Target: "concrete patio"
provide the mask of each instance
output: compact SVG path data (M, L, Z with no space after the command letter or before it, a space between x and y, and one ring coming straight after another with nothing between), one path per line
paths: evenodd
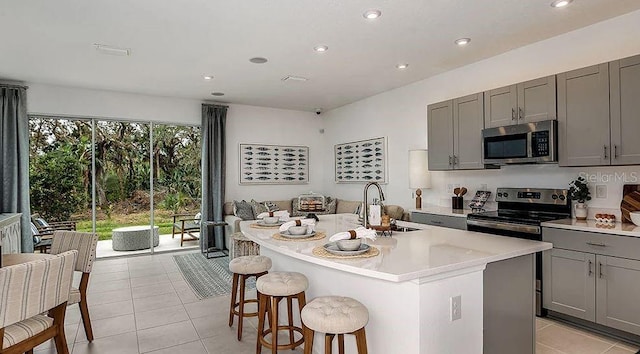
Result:
M159 245L154 250L155 253L161 253L182 250L191 250L199 248L199 241L185 241L182 247L180 247L180 235L176 235L173 239L171 234L159 235ZM147 249L132 251L114 251L112 247L112 240L103 240L98 242L97 249L97 258L106 258L128 256L132 255L147 254L151 251Z

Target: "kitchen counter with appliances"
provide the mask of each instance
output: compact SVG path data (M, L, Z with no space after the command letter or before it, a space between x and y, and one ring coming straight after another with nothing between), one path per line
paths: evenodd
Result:
M545 227L570 230L590 232L636 237L640 237L640 226L630 223L622 223L618 222L610 223L602 223L595 220L560 219L541 223L541 226Z
M428 352L501 353L500 349L491 349L493 345L503 345L511 340L518 344L519 353L534 353L534 318L531 310L534 306L534 253L551 248L551 244L541 242L431 226L413 232L395 233L393 237L380 237L365 243L378 249L379 254L373 257L347 259L327 258L314 254L314 248L324 245L332 234L358 227L357 214L320 215L315 230L325 232L327 237L315 241L279 240L274 237L278 230L251 228L252 221L240 222L241 230L248 238L261 246L261 254L270 257L273 263L272 271L297 271L306 275L310 283L306 298L330 294L354 297L368 307L372 319L367 326L370 353L388 353L395 352L418 353ZM496 293L508 294L518 302L487 296L484 278L490 278ZM498 332L488 328L485 319L495 315L489 323L508 324L509 340L505 340L504 329ZM346 346L355 348L355 343L346 337ZM485 276L485 269L493 269L497 271ZM516 326L512 322L516 319L520 322ZM462 342L455 338L466 338Z
M468 209L453 209L449 206L445 207L444 206L430 205L423 205L422 209L412 209L408 212L413 213L434 214L438 215L466 218L468 214L472 213L472 210Z

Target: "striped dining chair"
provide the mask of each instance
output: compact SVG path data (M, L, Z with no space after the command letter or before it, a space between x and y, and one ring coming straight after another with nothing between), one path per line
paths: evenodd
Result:
M78 250L78 255L75 268L76 271L82 272L79 288L72 287L69 299L68 304L72 304L79 303L83 325L85 330L86 337L89 342L93 341L93 335L87 302L87 291L92 264L96 257L96 250L98 239L98 235L94 233L88 233L72 231L54 231L52 239L51 254L59 254L71 250Z
M48 258L11 266L0 268L0 354L32 353L33 348L52 338L54 339L56 348L58 354L69 354L64 331L64 319L72 281L77 251L70 251Z

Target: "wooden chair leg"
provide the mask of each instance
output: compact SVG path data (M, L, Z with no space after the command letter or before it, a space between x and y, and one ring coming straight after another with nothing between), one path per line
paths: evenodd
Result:
M240 342L242 335L243 324L244 314L245 294L245 290L246 276L244 275L240 275L239 279L240 283L240 289L239 311L238 319L239 317L238 325L238 329L237 338Z
M303 324L302 323L303 328L304 348L304 354L312 354L314 335L314 331Z
M25 354L33 354L33 349L29 349L31 350L25 351Z
M236 304L236 299L238 287L239 274L234 273L233 275L232 282L232 287L231 298L229 314L229 326L230 328L233 324L234 318L234 312Z
M86 337L89 342L92 342L94 338L93 334L92 329L88 307L87 300L87 291L89 279L89 273L83 273L80 284L79 289L81 295L81 299L79 305L81 316Z
M287 297L287 307L288 315L289 335L289 343L292 344L294 343L293 319L292 304L292 297L288 296L290 297Z
M338 334L338 344L339 354L344 354L344 334Z
M358 354L368 354L368 352L366 338L365 328L364 327L352 333L356 335L356 341L358 352Z
M64 321L66 310L67 303L65 302L62 304L57 306L50 311L50 315L54 320L54 324L57 328L55 338L54 336L54 341L56 348L57 354L69 354L64 329Z
M282 299L276 296L272 296L271 306L272 316L271 328L271 332L272 344L271 342L272 350L272 354L277 354L278 332L278 303Z
M261 338L263 338L264 334L265 317L267 313L268 297L258 292L257 294L258 298L258 332L256 348L256 353L261 353L261 346L262 348ZM269 314L270 316L270 311Z
M325 354L331 354L332 352L332 343L334 336L334 334L325 334Z

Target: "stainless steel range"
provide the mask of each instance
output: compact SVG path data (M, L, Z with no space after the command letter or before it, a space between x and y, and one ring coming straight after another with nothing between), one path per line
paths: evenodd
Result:
M542 241L542 236L541 222L549 221L567 218L571 217L571 204L567 190L561 189L513 188L498 188L495 199L498 204L498 210L469 214L467 218L467 226L469 230L511 237L521 238ZM537 252L536 257L536 315L542 316L542 252Z

